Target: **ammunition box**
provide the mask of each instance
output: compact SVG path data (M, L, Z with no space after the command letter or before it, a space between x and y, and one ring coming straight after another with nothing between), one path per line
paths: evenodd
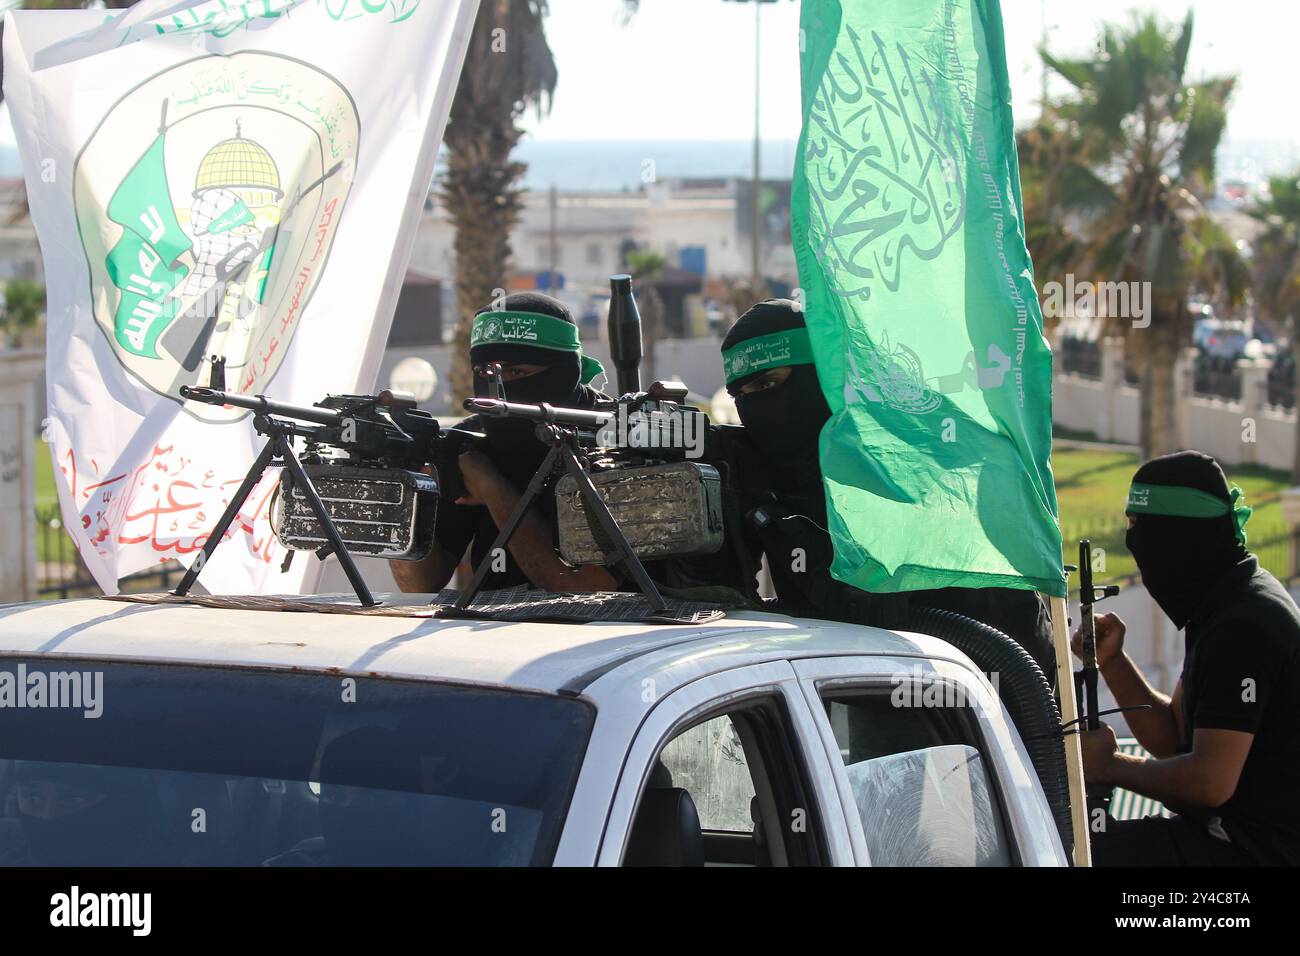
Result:
M433 477L413 471L319 463L302 465L350 554L398 560L421 560L431 549L439 486ZM288 549L316 551L328 544L325 533L290 470L284 469L272 522L279 541Z
M644 560L717 552L724 542L720 476L714 466L688 461L679 462L631 468L618 468L591 474L592 481L637 556ZM560 555L571 565L604 564L605 554L592 533L577 485L571 474L558 480L555 491Z

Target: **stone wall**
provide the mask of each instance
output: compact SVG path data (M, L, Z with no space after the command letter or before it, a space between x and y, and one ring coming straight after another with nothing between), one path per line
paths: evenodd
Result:
M1176 367L1176 446L1206 451L1226 465L1255 465L1290 471L1296 439L1296 412L1267 405L1268 361L1243 359L1238 362L1242 383L1240 400L1232 400L1196 395L1192 389L1192 372L1196 351L1188 348L1180 355ZM1122 340L1109 338L1103 341L1100 378L1057 372L1053 382L1053 421L1057 426L1094 435L1099 441L1127 444L1138 443L1140 424L1140 394L1137 387L1125 383Z

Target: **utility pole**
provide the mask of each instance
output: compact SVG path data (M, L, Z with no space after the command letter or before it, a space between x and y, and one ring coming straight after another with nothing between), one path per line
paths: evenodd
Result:
M550 275L549 294L558 298L557 280L558 250L557 222L558 196L557 188L554 183L550 188L549 199L549 269Z

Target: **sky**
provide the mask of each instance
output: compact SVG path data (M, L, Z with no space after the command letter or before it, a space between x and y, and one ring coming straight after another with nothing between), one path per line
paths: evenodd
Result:
M622 0L552 0L547 33L560 71L552 113L540 121L531 114L524 124L538 140L661 139L745 139L753 137L755 4L717 0L641 0L640 11L624 26L621 21ZM1064 54L1086 54L1095 44L1103 21L1124 21L1133 9L1152 10L1179 22L1192 7L1197 15L1189 66L1194 78L1231 72L1240 76L1227 135L1234 140L1282 139L1300 142L1300 111L1294 108L1296 37L1300 35L1300 2L1281 0L1001 0L1016 118L1035 116L1042 82L1038 52L1046 14L1050 50ZM796 139L800 128L798 0L761 3L762 88L760 93L763 137Z
M542 119L530 114L523 123L536 140L742 140L753 138L755 4L717 0L644 0L632 20L623 23L624 0L552 0L547 32L559 69L559 84L551 113ZM1180 20L1191 7L1197 18L1189 69L1195 77L1236 72L1240 81L1230 113L1229 140L1300 140L1300 111L1293 107L1295 40L1300 34L1300 3L1289 0L1009 0L1002 0L1014 109L1017 118L1036 114L1042 72L1037 52L1046 18L1050 49L1061 54L1085 54L1094 46L1102 21L1123 21L1134 8L1153 9L1167 18ZM800 125L798 38L799 0L761 3L761 125L764 138L796 140ZM14 138L6 116L0 116L0 144L11 145Z

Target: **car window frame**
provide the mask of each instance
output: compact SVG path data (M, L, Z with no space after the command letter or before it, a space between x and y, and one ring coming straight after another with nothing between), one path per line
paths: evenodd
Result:
M747 734L741 725L744 721L738 721L733 717L744 710L743 705L740 709L730 708L715 714L708 714L688 725L668 740L660 752L660 760L671 773L673 769L672 765L663 759L662 752L683 736L716 720L725 719L735 735L741 749L744 760L744 772L748 777L756 797L760 796L754 777L754 768L750 759L752 746L757 746L757 742L750 744L746 741ZM738 830L707 826L704 819L704 810L696 794L691 792L691 788L683 786L674 779L674 785L687 790L691 795L701 819L701 828L705 833L724 834L735 836L752 836L756 826L751 819L748 830ZM745 813L749 814L750 807L745 806Z
M811 658L793 662L800 679L800 687L816 724L836 783L857 865L871 866L870 854L847 773L821 697L823 686L839 690L861 687L893 689L892 677L921 667L921 676L956 683L965 693L966 703L975 713L972 728L1003 815L1004 827L1016 866L1065 866L1068 862L1039 781L1021 741L999 703L989 708L991 689L982 674L952 660L920 657L847 656L832 658Z
M820 842L821 865L853 865L853 857L843 811L833 780L833 769L824 753L816 724L793 668L787 660L729 669L689 683L662 697L648 713L628 745L604 825L596 862L601 866L621 866L639 800L660 750L669 740L702 720L742 708L748 702L768 698L777 699L784 709L795 772L803 774L803 786Z
M991 768L987 739L979 729L980 719L968 699L964 707L943 708L952 713L963 736L962 744L974 748L979 755L987 778L997 818L1001 828L999 835L1005 843L1009 860L1008 867L1018 867L1023 865L1018 845L1013 837L1006 796ZM862 682L849 679L827 679L816 683L823 706L846 697L886 697L894 691L896 685L877 680ZM955 682L945 676L935 676L933 682L952 686ZM856 794L853 807L857 809ZM841 754L839 763L844 764Z

